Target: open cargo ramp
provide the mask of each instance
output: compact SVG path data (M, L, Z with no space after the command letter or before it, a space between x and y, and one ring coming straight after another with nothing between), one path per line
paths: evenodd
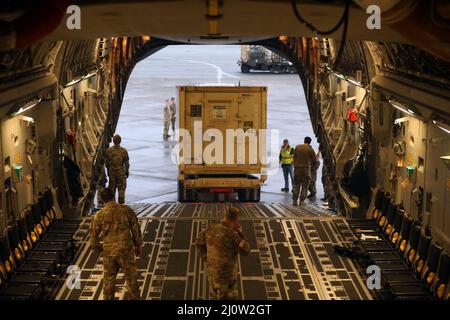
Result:
M240 222L250 242L252 249L248 257L239 257L238 265L239 271L238 282L239 298L244 299L337 299L373 299L356 267L350 259L338 256L333 249L334 244L352 243L353 235L344 218L331 215L327 211L316 206L293 207L286 204L256 203L258 204L233 204L241 209ZM210 299L204 261L198 255L194 244L197 234L209 224L220 221L222 212L230 204L193 204L164 203L160 204L137 204L132 206L138 215L145 242L142 256L137 262L141 291L143 299ZM58 294L56 299L102 299L102 260L91 251L88 241L88 229L91 218L86 218L76 234L76 238L81 244L76 264L81 268L81 289L69 289L64 285ZM125 295L123 274L118 275L116 298L123 299Z

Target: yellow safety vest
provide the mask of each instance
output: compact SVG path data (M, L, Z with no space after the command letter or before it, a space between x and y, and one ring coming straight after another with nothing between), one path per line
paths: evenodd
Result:
M287 148L283 148L282 146L281 151L281 163L284 164L292 164L293 162L293 154L291 154L292 149L294 149L291 147Z

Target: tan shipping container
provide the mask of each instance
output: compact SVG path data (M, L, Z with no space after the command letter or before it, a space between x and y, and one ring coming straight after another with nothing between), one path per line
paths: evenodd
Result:
M180 133L180 139L179 190L179 201L193 201L198 199L198 193L223 193L233 192L238 194L240 201L259 201L260 187L267 177L263 174L267 157L265 129L267 129L267 87L229 86L179 86L178 90L179 96L179 128L186 130L190 138L186 139Z

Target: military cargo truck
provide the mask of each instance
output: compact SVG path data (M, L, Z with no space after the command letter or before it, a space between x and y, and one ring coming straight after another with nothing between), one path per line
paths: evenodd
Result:
M251 70L255 70L271 72L276 73L295 73L296 70L293 64L280 56L265 48L261 46L253 45L241 45L241 58L237 61L241 68L241 72L246 73L250 72Z
M212 201L220 200L225 197L231 197L243 201L255 202L260 200L260 187L267 178L263 173L266 162L266 140L265 131L267 124L267 87L225 86L182 86L178 88L179 98L179 127L180 131L179 140L180 144L179 157L178 198L180 202L191 201L199 201L202 195Z

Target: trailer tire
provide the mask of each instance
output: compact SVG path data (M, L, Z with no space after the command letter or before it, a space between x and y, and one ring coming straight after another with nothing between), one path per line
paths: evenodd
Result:
M177 192L178 194L178 201L181 202L194 202L194 191L191 189L185 189L183 183L179 181L178 184Z
M238 190L238 198L239 202L259 202L260 200L260 187L256 188L258 189L244 189Z
M241 66L241 72L244 73L249 73L250 69L251 68L247 65L243 64Z
M255 202L260 202L261 194L261 189L259 186L256 190L256 195Z
M178 181L177 189L178 199L179 202L185 202L184 191L184 187L182 182L180 181Z
M247 202L247 198L246 191L248 190L244 189L239 189L237 193L238 193L238 198L239 202Z
M258 189L252 189L251 192L251 200L248 202L259 202L260 200L260 187L256 188Z

